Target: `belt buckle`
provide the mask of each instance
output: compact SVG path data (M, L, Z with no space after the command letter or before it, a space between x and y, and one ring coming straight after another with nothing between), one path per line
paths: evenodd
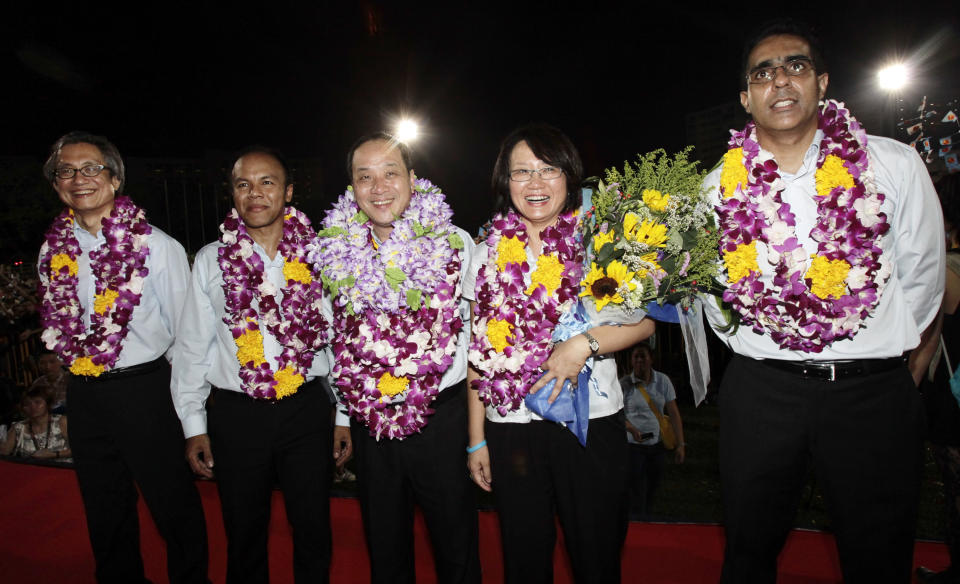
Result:
M830 375L829 380L830 382L836 381L836 364L832 362L828 364L829 368Z

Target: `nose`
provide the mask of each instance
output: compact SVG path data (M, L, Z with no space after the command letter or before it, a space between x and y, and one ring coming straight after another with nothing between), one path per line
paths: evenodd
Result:
M785 66L781 65L774 68L773 75L773 84L777 86L784 86L790 83L790 77L786 71Z

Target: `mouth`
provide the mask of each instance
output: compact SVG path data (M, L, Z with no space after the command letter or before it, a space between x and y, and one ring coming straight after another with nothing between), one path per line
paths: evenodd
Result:
M776 110L780 110L787 109L795 105L798 101L794 98L780 98L771 105L771 109Z
M392 203L394 199L386 199L382 200L374 200L369 203L375 208L385 208L389 207Z
M537 204L544 203L549 201L550 197L546 195L529 195L525 197L525 201L531 204Z
M85 197L94 194L96 191L96 189L86 189L74 191L70 194L74 197Z

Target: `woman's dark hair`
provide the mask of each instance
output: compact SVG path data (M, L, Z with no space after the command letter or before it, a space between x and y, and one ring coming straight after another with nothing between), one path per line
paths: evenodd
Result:
M104 165L119 182L116 192L117 196L121 194L125 185L125 166L118 149L105 137L81 131L73 131L62 136L52 145L49 156L43 166L43 175L53 183L57 180L55 173L60 156L62 148L68 145L85 143L93 145L99 149L104 158Z
M21 407L25 406L27 400L38 398L43 398L46 404L48 413L49 413L53 406L54 398L52 394L47 391L45 387L33 387L26 391L21 399Z
M582 163L578 152L568 137L557 128L543 123L534 123L520 127L507 136L501 144L493 172L491 185L494 196L494 213L499 214L505 213L513 207L510 195L510 157L515 147L521 142L525 142L537 158L555 167L562 169L566 177L567 195L563 213L579 208L581 201Z
M814 29L804 22L793 18L783 17L764 22L760 25L749 35L744 43L741 59L741 70L740 83L742 91L747 89L746 77L750 66L749 59L751 53L756 46L766 39L773 36L786 35L798 37L804 40L809 46L815 74L818 75L828 72L820 39Z

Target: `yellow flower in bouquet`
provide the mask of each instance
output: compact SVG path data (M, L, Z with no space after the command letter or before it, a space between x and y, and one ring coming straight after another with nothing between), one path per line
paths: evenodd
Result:
M627 266L614 259L606 268L598 267L595 262L591 262L591 270L581 283L583 290L580 294L581 297L585 296L594 298L597 311L602 310L608 303L621 304L625 301L620 291L625 284L627 289L632 290L636 288L636 284L632 281L635 276L635 272L630 272Z

